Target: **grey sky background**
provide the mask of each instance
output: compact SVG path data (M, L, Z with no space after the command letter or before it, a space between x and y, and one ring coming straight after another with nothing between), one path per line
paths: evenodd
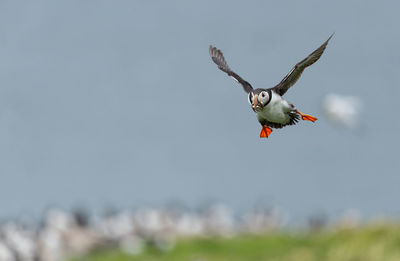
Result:
M50 205L65 207L81 204L96 209L108 204L122 207L165 204L176 200L190 207L196 207L209 200L223 201L235 210L250 209L257 201L280 206L295 219L304 217L316 210L322 210L334 216L349 208L357 208L366 216L381 214L399 216L400 181L398 102L399 97L398 76L400 65L399 3L395 1L251 1L48 1L0 1L0 217L36 215ZM301 122L296 126L274 131L268 140L258 139L260 127L241 87L219 70L210 60L208 50L210 43L222 49L231 68L256 87L273 87L298 62L326 40L333 31L335 34L321 59L305 71L298 83L284 96L302 111L319 117L318 123ZM362 134L335 128L323 116L320 106L324 94L333 93L358 96L364 103Z

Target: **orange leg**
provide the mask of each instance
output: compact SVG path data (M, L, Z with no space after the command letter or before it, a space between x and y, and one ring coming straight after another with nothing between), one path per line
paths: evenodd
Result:
M304 114L297 110L296 111L297 113L301 115L303 121L304 120L315 122L317 119L317 118L310 115Z
M262 128L260 134L260 138L268 138L268 137L272 132L272 128L271 128L267 126L262 126Z

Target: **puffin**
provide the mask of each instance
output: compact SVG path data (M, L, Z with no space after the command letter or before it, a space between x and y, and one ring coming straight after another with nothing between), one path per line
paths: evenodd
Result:
M291 103L285 100L283 97L287 90L296 83L305 69L316 62L320 58L333 35L333 33L322 45L294 66L290 71L276 86L267 89L261 88L253 89L250 83L231 70L226 61L222 52L211 44L209 48L209 53L213 62L218 66L218 68L227 74L240 84L248 95L248 101L252 109L256 114L258 120L262 127L260 134L260 138L268 138L274 128L279 129L289 125L295 125L300 119L307 121L315 122L317 118L301 112Z

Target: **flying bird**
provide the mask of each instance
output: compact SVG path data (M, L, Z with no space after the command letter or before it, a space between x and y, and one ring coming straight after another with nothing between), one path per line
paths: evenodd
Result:
M362 100L358 96L339 95L341 94L330 93L323 98L322 104L322 108L326 117L334 124L339 127L344 127L351 130L357 130L360 125L360 116L362 112L363 106Z
M323 44L304 59L295 65L287 75L274 87L266 89L258 88L254 90L250 83L245 80L233 71L229 67L221 51L215 47L211 46L209 48L209 52L212 59L219 69L226 73L235 80L242 85L245 92L248 93L248 100L254 112L256 113L258 120L262 127L260 134L260 138L267 138L271 133L273 128L282 128L288 125L295 125L298 121L300 117L303 120L315 122L317 118L300 112L295 106L287 101L282 97L290 87L294 85L300 77L304 70L309 66L313 64L320 58L333 34L323 43Z

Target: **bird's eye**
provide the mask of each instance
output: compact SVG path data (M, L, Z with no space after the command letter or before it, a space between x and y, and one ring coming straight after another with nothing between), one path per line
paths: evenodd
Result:
M261 97L265 97L265 93L263 93L265 92L261 93Z

